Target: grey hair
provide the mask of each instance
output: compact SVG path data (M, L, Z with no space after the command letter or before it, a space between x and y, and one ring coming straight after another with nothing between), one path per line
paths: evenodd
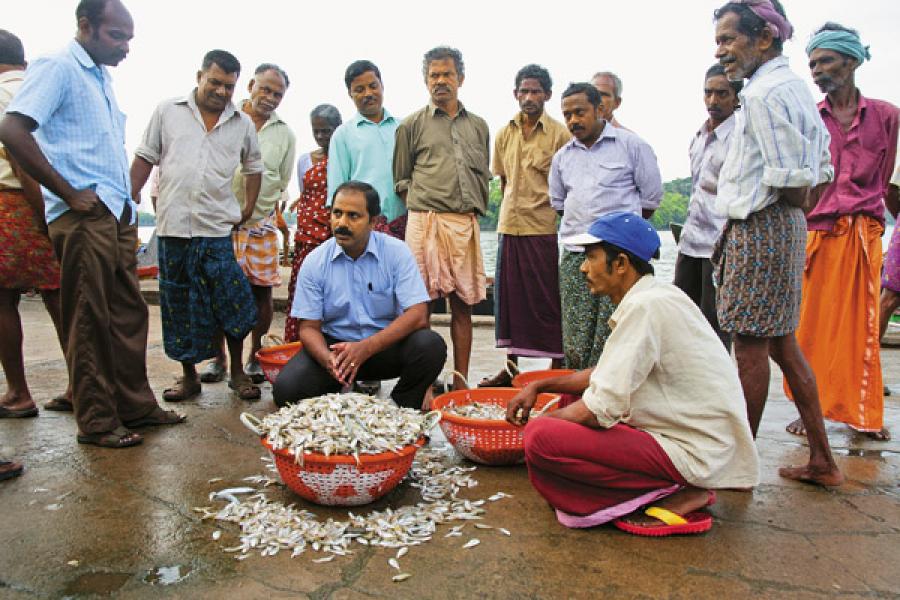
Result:
M271 63L261 63L255 70L254 75L259 75L263 74L268 71L275 71L278 75L282 77L285 83L285 88L288 88L290 85L290 81L286 72L281 68L275 64Z
M457 74L460 78L464 77L464 72L465 68L463 58L461 53L458 49L447 46L438 46L425 53L423 60L423 76L427 78L429 66L431 62L449 58L453 59Z
M342 119L339 110L331 104L320 104L313 109L310 114L310 119L319 118L323 118L335 129L342 124Z
M622 96L623 86L621 79L614 73L610 71L602 71L594 74L591 79L592 83L596 79L602 77L606 77L610 78L613 82L615 99L619 100Z

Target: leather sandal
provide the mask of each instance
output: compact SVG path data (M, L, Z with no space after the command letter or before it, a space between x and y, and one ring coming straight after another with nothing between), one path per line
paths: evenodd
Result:
M143 438L140 434L130 431L122 425L109 432L92 434L77 434L77 443L93 445L106 448L119 449L138 445L143 442Z

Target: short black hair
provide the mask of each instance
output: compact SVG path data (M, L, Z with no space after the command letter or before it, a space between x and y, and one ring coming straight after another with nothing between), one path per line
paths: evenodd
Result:
M227 51L219 49L215 49L206 53L203 59L201 66L202 71L208 71L214 63L219 66L226 74L240 73L241 69L240 63L234 55Z
M332 206L337 196L341 191L349 190L359 192L365 195L367 211L370 218L375 217L381 214L380 201L379 195L376 189L369 184L358 180L349 180L339 185L332 198Z
M598 245L602 248L606 255L607 272L611 272L613 262L620 255L624 255L635 270L640 275L655 274L653 265L646 261L638 257L631 252L620 247L605 241L601 241ZM656 257L660 256L657 249Z
M840 31L849 33L859 37L859 33L857 30L847 27L835 22L829 21L822 25L819 29L815 31L813 35L815 35L824 31Z
M729 2L714 11L714 19L719 20L726 14L730 12L736 14L739 18L737 30L754 40L759 38L767 24L766 21L755 13L745 4L733 2ZM771 0L772 4L776 11L783 17L787 19L785 11L779 0ZM773 48L780 52L783 48L783 40L779 37L773 37Z
M24 47L20 39L14 34L6 30L0 29L0 64L4 64L18 66L23 66L26 64L24 51Z
M465 68L463 58L461 52L454 48L447 46L438 46L425 53L423 60L423 76L427 77L429 67L430 63L436 60L440 60L452 58L454 62L457 74L460 78L464 77L464 72Z
M344 81L348 91L349 92L354 79L367 72L373 72L379 81L383 84L383 82L380 71L375 64L368 60L357 60L350 64L345 71Z
M706 72L704 78L704 82L712 77L719 76L727 77L723 66L717 63L710 67ZM730 84L736 95L743 89L743 81L739 80L735 81L729 80Z
M602 103L602 97L597 89L589 83L585 82L580 82L576 83L570 83L562 95L563 99L567 97L582 93L586 95L587 99L591 105L595 108L599 107Z
M109 0L81 0L76 8L76 21L84 16L94 29L102 24L104 11Z
M552 80L548 70L541 66L536 64L528 64L517 72L515 79L515 87L518 88L524 79L536 79L540 84L544 92L548 93L552 92Z
M254 75L260 75L270 70L274 71L280 75L283 79L285 83L285 88L288 88L290 85L290 81L286 72L281 68L275 64L271 63L262 63L254 70Z
M319 104L310 112L310 119L319 118L323 118L335 129L342 124L342 119L339 110L331 104Z

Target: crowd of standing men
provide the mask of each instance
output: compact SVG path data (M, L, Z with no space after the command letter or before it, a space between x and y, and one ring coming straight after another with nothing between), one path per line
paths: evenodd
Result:
M281 284L278 268L284 210L298 212L285 339L304 342L272 390L278 406L363 381L401 378L391 395L403 406L427 407L447 353L443 340L428 329L430 300L449 299L455 389L466 387L472 346L472 307L487 296L477 217L487 211L489 179L499 175L502 194L495 293L496 342L511 357L542 357L590 376L616 326L617 297L586 283L591 242L572 242L605 215L624 213L649 219L664 194L655 152L641 137L614 120L622 98L622 81L606 71L561 92L562 124L543 110L553 94L550 73L536 64L523 67L513 79L518 111L500 130L491 149L488 124L459 101L466 68L460 51L443 45L424 54L422 74L430 97L427 105L399 121L385 107L381 71L370 60L348 65L344 84L359 112L345 122L331 104L314 108L310 125L319 148L297 157L294 133L275 112L290 88L287 72L271 62L256 67L244 100L232 102L242 65L224 49L205 54L192 91L157 105L129 167L124 146L124 117L116 103L108 68L124 60L134 31L131 16L120 0L81 0L76 10L78 34L61 53L26 64L23 46L13 34L0 30L0 143L0 224L4 225L0 272L0 349L9 389L0 402L0 419L38 415L25 381L17 306L22 291L39 289L58 330L69 372L70 389L44 407L75 412L79 442L120 449L143 441L136 428L183 423L183 415L159 407L145 373L148 315L135 271L136 207L154 168L164 352L182 365L183 374L162 398L173 403L200 395L203 383L224 380L245 401L260 398L261 371L254 357L272 323L272 288ZM900 300L900 235L895 234L882 269L884 207L897 216L897 107L860 95L853 73L870 55L856 31L830 22L812 35L806 50L813 80L826 96L818 105L781 52L794 31L778 0L737 0L716 11L716 64L705 71L702 92L709 116L690 142L692 198L679 246L674 283L691 298L726 349L732 346L751 433L756 434L768 393L770 357L778 364L801 417L787 429L810 439L809 464L781 470L784 476L832 486L843 481L829 450L823 416L885 440L879 340ZM289 204L286 190L296 168L301 196ZM510 371L505 368L480 385L510 385ZM21 465L5 463L1 474L21 472ZM245 362L244 339L251 335L250 359Z

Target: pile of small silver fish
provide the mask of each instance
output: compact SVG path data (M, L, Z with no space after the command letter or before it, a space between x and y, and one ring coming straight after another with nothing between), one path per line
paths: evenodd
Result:
M264 417L258 427L273 448L289 450L300 461L304 452L331 455L347 455L374 454L391 451L396 452L417 440L437 423L439 413L423 414L417 410L397 407L391 400L355 393L341 394L330 394L302 400Z
M497 420L504 421L506 418L506 407L502 405L493 403L489 403L471 402L471 403L459 405L449 405L447 411L456 415L469 418L483 420Z
M244 479L259 486L229 488L210 494L210 499L228 502L223 508L203 507L193 508L204 519L236 523L240 528L239 543L224 550L235 553L238 560L246 559L252 552L259 552L261 556L272 556L284 551L295 557L309 550L325 554L312 562L329 562L336 557L352 554L354 544L396 549L396 554L388 560L388 565L398 572L391 579L396 582L406 581L412 574L402 571L399 562L412 546L420 545L433 539L439 525L458 521L445 537L461 537L463 528L470 522L478 529L495 529L483 522L486 503L512 496L500 491L485 499L468 500L456 497L459 492L478 485L471 473L477 468L448 464L451 456L446 452L425 448L419 451L408 476L411 486L419 489L423 500L415 504L371 512L365 515L348 512L348 520L338 521L330 518L321 522L313 512L267 498L268 488L278 482L270 475L257 475ZM462 547L471 549L481 542L476 538L471 538ZM264 457L270 472L277 472L270 458ZM212 539L219 540L223 533L216 529ZM512 535L507 529L496 528L501 535Z

